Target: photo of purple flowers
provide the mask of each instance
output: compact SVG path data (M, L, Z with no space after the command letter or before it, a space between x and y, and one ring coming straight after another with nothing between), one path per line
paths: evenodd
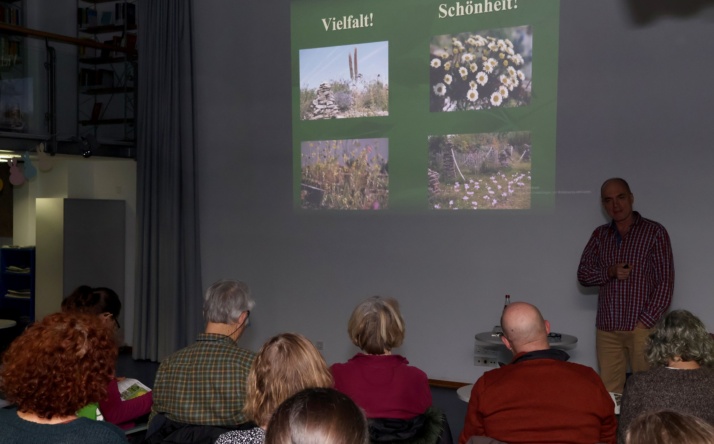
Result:
M427 173L430 209L436 210L528 209L531 205L531 132L509 132L507 133L493 133L438 135L429 136L428 141L429 160Z

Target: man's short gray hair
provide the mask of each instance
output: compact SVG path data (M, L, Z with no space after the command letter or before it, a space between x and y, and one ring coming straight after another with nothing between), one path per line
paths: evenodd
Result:
M673 357L680 357L684 361L694 361L703 366L712 366L714 362L714 341L701 320L690 312L686 310L673 310L661 319L649 337L649 341L646 352L646 359L651 366L666 366Z
M236 322L242 312L253 310L255 303L250 294L250 290L247 284L243 282L234 280L220 280L211 285L206 291L204 297L203 315L206 322L229 324Z

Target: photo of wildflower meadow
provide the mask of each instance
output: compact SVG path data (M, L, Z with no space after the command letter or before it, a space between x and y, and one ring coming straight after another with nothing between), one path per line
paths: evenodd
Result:
M300 120L312 120L383 116L388 116L388 41L299 50L300 78Z
M507 133L491 133L429 136L428 187L430 208L451 210L464 209L474 210L483 209L529 209L531 202L531 132L509 132Z
M301 188L300 193L301 207L305 209L368 210L387 209L389 193L388 154L388 139L358 139L311 141L301 143Z
M433 36L430 46L430 112L443 112L525 106L530 104L532 88L532 55L533 39L531 26L495 29L476 33L465 32L453 35Z

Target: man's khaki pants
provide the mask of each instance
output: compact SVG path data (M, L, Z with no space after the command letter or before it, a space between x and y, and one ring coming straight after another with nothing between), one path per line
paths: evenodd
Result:
M600 375L606 388L610 392L623 393L628 365L632 373L648 370L649 366L645 359L645 350L648 336L653 330L636 328L632 331L603 331L598 329L596 333L596 345L598 361L600 369Z

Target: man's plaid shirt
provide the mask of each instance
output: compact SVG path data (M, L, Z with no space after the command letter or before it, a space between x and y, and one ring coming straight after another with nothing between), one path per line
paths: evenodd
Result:
M246 395L246 379L256 353L238 347L230 337L218 334L201 333L198 337L196 343L174 353L162 362L157 373L153 391L152 419L155 413L163 413L171 420L189 424L206 425L236 425L246 421L242 411Z
M670 305L673 293L674 279L673 253L667 231L661 224L642 217L638 212L633 212L634 222L625 236L621 238L614 222L600 226L593 233L583 252L578 271L578 281L585 286L600 286L596 322L597 329L605 331L632 331L639 320L648 328L652 328L661 317ZM608 266L623 262L629 263L632 269L629 279L619 280L608 277Z

